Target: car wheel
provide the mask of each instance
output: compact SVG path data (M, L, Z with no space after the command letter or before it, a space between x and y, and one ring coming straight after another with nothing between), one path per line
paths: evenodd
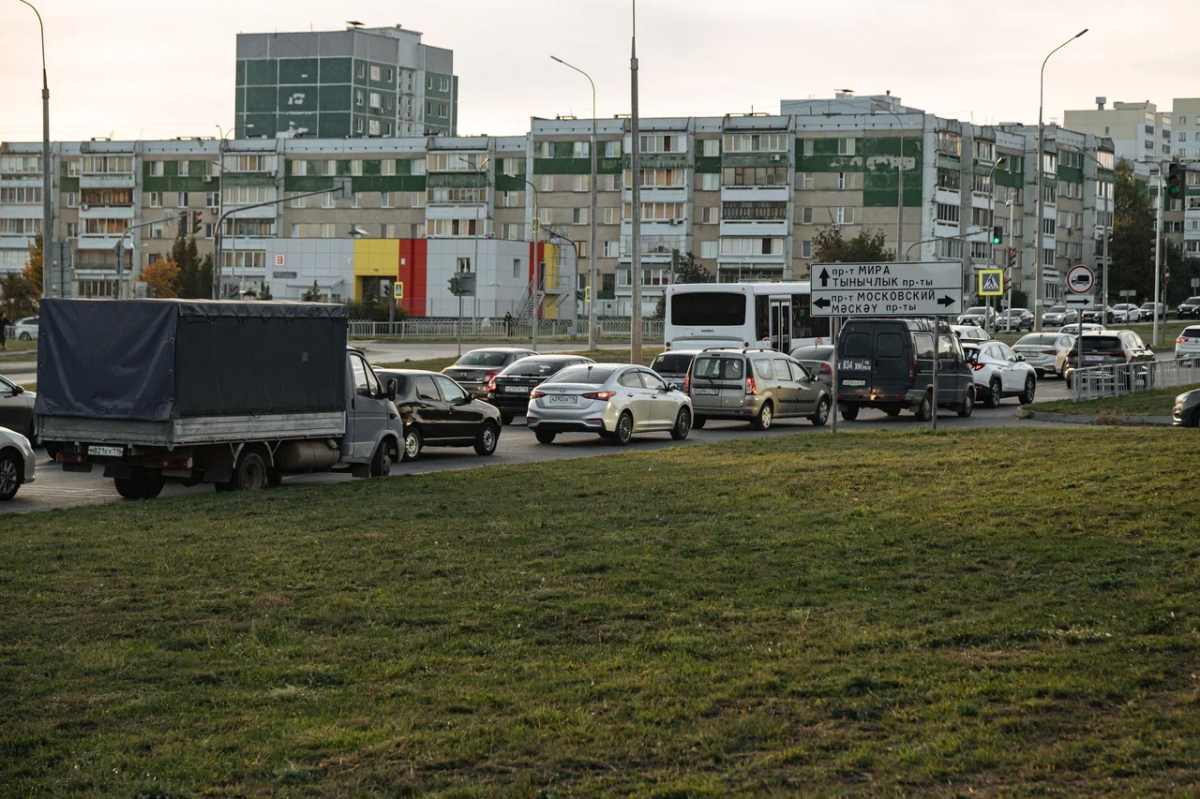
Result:
M556 437L556 433L545 431L536 431L535 433L536 439L539 443L548 445L553 443Z
M627 410L619 417L616 428L611 440L616 446L625 446L629 444L632 438L633 434L634 421L632 416Z
M267 469L262 457L255 452L243 450L237 461L232 479L228 484L228 490L235 491L255 491L265 488L267 480Z
M128 500L139 500L156 498L161 492L166 482L159 473L135 469L129 478L114 478L114 486L121 497Z
M772 426L773 420L773 409L772 405L769 401L764 403L758 415L753 419L751 423L754 428L761 431L767 430Z
M411 462L418 459L423 446L423 442L421 434L419 430L415 428L410 428L404 433L403 452L401 458L403 462Z
M810 419L813 425L820 427L825 426L829 417L831 405L830 399L826 397L822 397L819 401L816 411Z
M898 405L893 407L887 407L885 410L886 415L890 417L898 417L900 414L902 409Z
M506 426L512 424L514 417L512 414L502 413L500 419L501 417L501 424Z
M690 411L684 406L679 412L671 433L672 438L676 440L682 440L686 439L691 429L692 423L692 419Z
M370 476L374 478L386 477L390 476L392 461L391 452L388 448L387 441L380 443L372 459L370 470ZM268 485L270 480L268 473Z
M926 393L922 399L915 412L916 419L921 422L928 421L932 418L933 409L932 408L931 393Z
M962 403L957 410L958 416L962 418L967 418L972 415L975 401L974 394L974 387L970 386L966 392Z
M493 455L498 444L499 430L493 422L486 422L477 435L474 447L477 454L484 456L489 456Z
M840 412L842 417L845 421L853 421L857 419L860 409L858 405L846 405L841 408Z
M1026 379L1024 392L1020 394L1018 398L1021 405L1026 405L1034 402L1036 391L1036 377L1030 374Z
M0 455L0 501L9 501L15 496L20 486L23 469L23 463L19 461L17 453L10 452Z
M692 426L693 429L703 429L707 422L707 417L697 415L693 417Z
M992 408L998 408L1002 398L1002 384L999 378L993 377L989 384L989 390L988 405Z
M1187 426L1192 428L1196 428L1200 427L1200 409L1193 412Z
M27 342L32 340L31 335L27 332L22 332L19 337L19 341L25 341Z

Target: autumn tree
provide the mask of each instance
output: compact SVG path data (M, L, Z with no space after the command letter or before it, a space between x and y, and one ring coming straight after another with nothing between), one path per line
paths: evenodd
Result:
M0 278L0 306L3 310L0 314L12 321L32 315L36 312L37 304L40 295L35 294L29 282L23 274L11 272Z
M41 298L43 291L43 265L44 261L43 252L43 235L37 235L34 243L29 245L29 257L22 273L24 278L28 283L35 297Z
M854 238L848 240L844 239L840 229L827 228L818 232L813 240L813 249L814 261L820 263L857 263L892 262L896 260L896 252L885 247L885 234L881 231L872 231L867 228L862 229Z
M172 260L160 260L142 269L141 280L149 286L156 298L170 299L180 297L180 269Z

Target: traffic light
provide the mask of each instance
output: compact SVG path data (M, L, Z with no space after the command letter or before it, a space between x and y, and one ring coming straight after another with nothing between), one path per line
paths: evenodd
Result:
M1157 230L1150 243L1150 257L1153 262L1156 258L1158 239L1158 235Z
M1003 232L1001 226L994 226L992 233L992 245L998 245L1002 243Z
M1015 267L1017 263L1017 248L1010 247L1007 251L1007 266L1010 270Z
M1172 162L1168 168L1167 191L1168 196L1173 199L1178 199L1183 197L1186 191L1186 170L1184 166L1177 162Z
M202 228L202 211L193 211L191 214L192 225L191 223L191 232L193 236L198 234Z

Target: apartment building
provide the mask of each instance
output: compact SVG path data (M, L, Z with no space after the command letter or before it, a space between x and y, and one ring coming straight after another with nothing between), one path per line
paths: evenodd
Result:
M597 121L597 244L591 249L591 119L532 119L528 134L509 137L241 138L222 143L210 138L136 142L93 141L54 144L57 236L70 242L78 294L109 297L115 292L115 244L130 224L142 225L127 240L125 280L170 251L179 215L198 211L203 225L197 241L202 254L212 253L218 213L225 213L220 260L223 293L260 292L265 285L279 298L297 298L316 281L321 295L342 301L378 292L385 278L406 283L405 307L416 316L457 311L442 280L454 271L474 271L489 293L480 313L519 312L536 292L544 292L547 315L575 313L594 258L599 276L594 298L601 315L627 315L632 291L632 189L630 122L624 117ZM1062 296L1061 277L1073 263L1098 264L1112 216L1113 142L1103 137L1047 125L1042 156L1038 159L1036 126L978 126L912 109L891 96L859 97L844 93L827 100L782 101L783 113L641 120L642 310L651 311L669 282L672 251L694 254L715 280L804 280L810 274L818 232L837 228L848 239L865 230L883 232L887 246L912 259L961 259L972 270L1005 263L1009 245L1018 251L1015 283L1032 299L1037 271L1045 299ZM12 206L0 205L0 218L20 219L0 240L0 262L15 268L40 221L38 196L41 145L0 143L1 185L14 188ZM1038 170L1043 169L1044 218L1039 235L1035 202ZM332 193L338 179L350 181L350 196ZM990 244L995 225L1004 231L1001 245Z
M458 77L453 74L453 51L422 44L422 33L401 28L365 28L353 22L343 31L238 34L236 48L236 138L291 137L332 138L455 135L457 128Z
M1098 96L1096 109L1066 110L1063 125L1070 130L1112 139L1115 156L1130 163L1169 160L1174 156L1173 117L1171 112L1159 111L1156 105L1149 102L1115 102L1108 108L1106 98Z

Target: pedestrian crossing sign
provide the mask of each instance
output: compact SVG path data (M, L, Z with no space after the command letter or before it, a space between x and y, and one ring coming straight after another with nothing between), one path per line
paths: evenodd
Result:
M1002 296L1004 292L1003 287L1004 280L1002 270L981 270L978 275L979 286L977 292L979 296Z

